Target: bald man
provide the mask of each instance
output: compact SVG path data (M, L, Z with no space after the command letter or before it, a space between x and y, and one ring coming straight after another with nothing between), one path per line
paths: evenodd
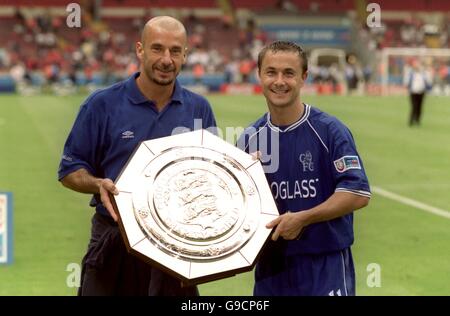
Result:
M58 178L64 186L75 191L93 195L90 204L96 210L92 220L91 238L82 265L81 283L78 295L198 295L197 287L182 287L179 281L128 254L117 225L117 217L112 207L109 194L119 194L113 183L138 144L143 141L171 135L176 130L181 128L194 129L194 120L201 120L203 128L215 127L216 123L211 107L206 99L182 87L176 78L186 60L187 38L185 27L177 20L169 16L154 17L147 22L142 32L141 41L136 43L136 53L140 63L139 71L126 80L107 88L95 92L83 103L65 144L58 173Z

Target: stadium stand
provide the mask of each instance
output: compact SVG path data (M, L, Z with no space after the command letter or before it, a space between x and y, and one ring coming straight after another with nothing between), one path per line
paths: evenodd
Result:
M434 1L418 0L408 4L407 8L402 0L378 0L383 11L381 27L369 28L365 23L365 1L343 0L231 0L219 1L197 0L187 2L175 0L103 0L100 7L92 6L93 1L80 1L83 10L81 28L70 28L65 25L66 9L59 0L44 0L37 2L29 0L0 0L0 72L5 79L0 80L1 91L14 91L16 87L27 86L48 88L56 83L77 87L106 85L126 77L138 68L134 50L135 43L139 38L139 32L146 20L155 15L170 14L182 19L188 30L190 51L188 60L180 77L183 84L191 86L202 86L210 91L225 91L223 84L253 84L257 82L255 74L257 53L264 44L275 39L286 39L298 41L309 52L315 49L328 48L337 49L352 57L336 63L336 57L318 56L318 65L312 65L309 83L315 85L313 92L328 91L342 93L348 91L350 76L356 76L360 93L367 91L367 86L381 84L381 51L386 48L399 47L420 47L446 49L450 48L450 14L450 1L438 0ZM402 71L409 61L403 56L393 56L389 58L389 83L402 85ZM443 56L432 60L431 65L440 75L439 79L445 86L448 81L449 57Z

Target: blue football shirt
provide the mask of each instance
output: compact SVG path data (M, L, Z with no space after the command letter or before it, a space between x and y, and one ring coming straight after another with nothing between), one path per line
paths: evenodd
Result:
M261 159L266 176L281 215L287 211L300 211L309 209L325 201L335 192L349 192L360 195L370 197L370 188L361 159L358 153L351 133L347 127L337 119L305 103L305 110L303 115L298 121L291 125L282 127L273 125L270 120L270 113L267 113L251 126L245 130L238 141L238 147L250 153L260 150L262 154ZM353 228L353 215L349 214L329 221L312 224L305 228L299 240L283 241L286 255L290 255L302 253L315 254L340 250L350 246L354 241Z
M209 103L205 98L184 88L176 81L174 91L170 101L159 113L154 103L150 101L139 91L136 82L139 72L129 78L110 87L93 93L82 105L71 131L66 141L58 173L59 180L80 168L84 168L96 177L115 180L137 146L143 141L172 135L174 130L187 129L192 130L200 128L212 128L216 126L215 118ZM90 206L96 206L97 211L105 215L109 214L102 204L98 195L94 195Z

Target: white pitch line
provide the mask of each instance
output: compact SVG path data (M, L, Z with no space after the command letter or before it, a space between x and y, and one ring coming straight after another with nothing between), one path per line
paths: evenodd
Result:
M430 213L450 219L450 212L442 209L437 208L415 200L387 191L379 187L371 187L371 191L380 195L387 198L391 199L400 203L414 207Z

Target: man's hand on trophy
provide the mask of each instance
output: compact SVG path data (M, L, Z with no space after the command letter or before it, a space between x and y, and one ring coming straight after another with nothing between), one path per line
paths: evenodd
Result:
M280 237L286 240L298 240L302 235L305 227L310 224L310 213L306 211L300 212L292 212L288 211L281 215L267 224L266 227L270 229L276 227L272 235L272 240L275 241Z
M99 188L101 200L104 206L108 211L116 223L118 221L118 217L113 207L110 195L113 194L118 196L119 192L111 179L105 178L100 183L100 188Z

